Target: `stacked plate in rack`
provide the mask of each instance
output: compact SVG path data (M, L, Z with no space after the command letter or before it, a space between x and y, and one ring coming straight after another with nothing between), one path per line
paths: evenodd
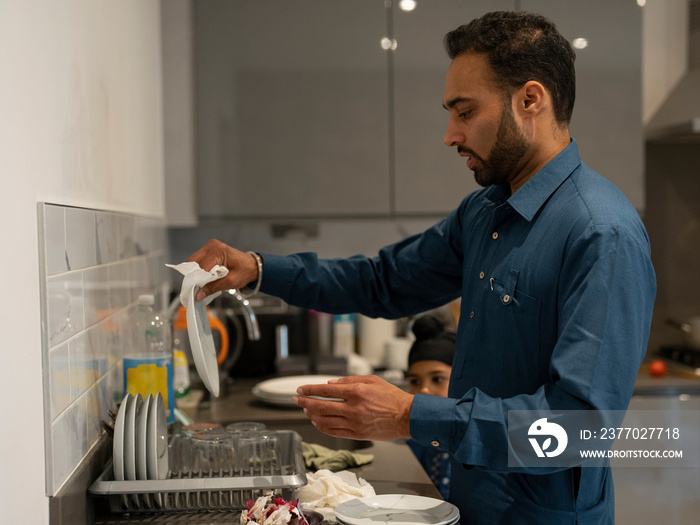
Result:
M336 519L343 525L376 525L380 523L395 525L452 525L458 523L460 517L459 510L452 504L439 499L413 495L401 494L392 494L388 495L380 495L354 499L338 505L335 509Z
M115 481L156 480L166 479L168 475L168 440L165 408L162 394L154 395L149 395L144 401L141 395L127 394L121 404L115 421L113 447L113 472ZM154 494L156 504L161 507L160 494ZM152 505L149 494L142 494L148 505ZM138 498L135 494L131 498Z

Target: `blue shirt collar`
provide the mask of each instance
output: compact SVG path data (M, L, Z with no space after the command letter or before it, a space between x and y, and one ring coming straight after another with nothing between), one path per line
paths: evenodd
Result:
M513 209L525 219L530 222L542 206L556 190L582 162L580 157L575 139L572 138L570 144L535 174L519 189L507 201Z

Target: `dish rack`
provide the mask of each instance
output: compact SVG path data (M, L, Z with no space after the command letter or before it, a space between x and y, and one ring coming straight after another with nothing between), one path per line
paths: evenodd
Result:
M185 473L169 471L167 479L160 480L147 480L115 481L111 461L107 465L105 469L88 490L91 494L108 498L110 511L116 513L142 513L208 510L239 510L244 509L248 498L254 500L261 496L270 494L289 500L294 499L294 490L307 484L306 470L302 453L301 438L295 431L279 430L281 459L280 464L280 474L253 476L230 476L227 472L211 473L207 476L191 476Z

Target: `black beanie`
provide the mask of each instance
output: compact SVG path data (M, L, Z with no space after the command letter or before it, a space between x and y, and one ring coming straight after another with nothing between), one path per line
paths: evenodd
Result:
M411 348L409 353L408 362L409 367L416 362L429 360L442 362L452 367L456 336L454 332L445 330L445 326L441 320L433 316L426 315L415 320L412 329L416 339Z

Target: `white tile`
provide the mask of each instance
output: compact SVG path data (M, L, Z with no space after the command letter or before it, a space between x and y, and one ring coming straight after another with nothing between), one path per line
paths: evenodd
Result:
M97 235L95 217L95 211L79 208L65 208L66 236L66 251L70 271L95 266L97 262Z
M43 208L43 240L45 248L46 262L46 275L48 276L67 271L66 254L65 219L64 207L51 205L46 204Z
M119 226L118 251L118 257L120 261L137 255L135 233L135 218L130 215L118 215L117 218Z
M111 323L110 318L103 320L89 329L88 336L91 340L92 348L95 354L95 358L98 364L98 377L101 378L106 374L110 366L111 335L108 329Z
M110 302L112 309L117 310L124 308L131 302L132 298L131 294L130 265L128 261L111 265L108 267L109 273L109 284Z
M91 345L91 341L87 332L83 332L69 341L70 378L71 390L71 399L76 400L86 392L98 379L98 363Z
M49 349L61 343L84 329L84 318L83 277L81 272L70 272L49 278L47 285L47 314L48 318L45 324L47 332L45 336Z
M70 374L70 365L68 347L67 342L53 349L49 353L49 379L50 419L52 421L65 410L67 409L71 401Z
M93 325L102 319L110 315L110 301L109 268L104 266L87 269L83 272L83 281L85 305L85 323L87 327Z
M102 421L109 419L106 411L103 412L103 391L101 387L101 381L94 384L85 394L86 402L86 432L87 446L88 450L95 444L100 437L103 431L102 426Z
M52 495L56 492L78 465L87 451L86 435L87 436L85 415L86 411L84 397L75 402L54 421L51 426L51 436L52 440L51 455L49 459L52 463L53 478Z
M110 212L96 211L96 218L97 244L97 264L105 264L117 261L119 253L119 224L117 215Z

